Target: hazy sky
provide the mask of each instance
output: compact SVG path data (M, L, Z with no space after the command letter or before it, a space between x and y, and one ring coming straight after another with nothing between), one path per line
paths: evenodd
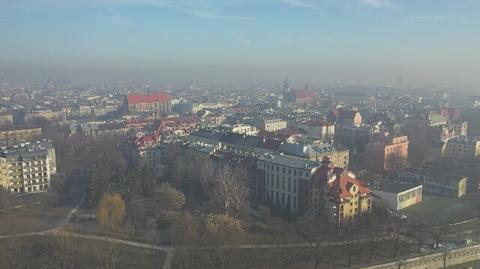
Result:
M475 0L0 0L0 78L42 79L46 77L94 78L151 79L220 79L281 80L286 77L307 82L331 84L340 83L389 83L398 81L401 76L406 83L422 82L464 84L480 83L480 0Z

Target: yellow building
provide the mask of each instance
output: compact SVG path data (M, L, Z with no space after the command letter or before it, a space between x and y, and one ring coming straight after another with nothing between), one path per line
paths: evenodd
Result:
M0 113L0 126L9 125L11 125L13 122L13 117L11 113Z
M331 176L325 184L324 192L323 213L327 218L330 223L334 223L340 226L351 222L355 222L360 216L371 213L372 209L372 193L370 189L365 186L362 182L349 172L343 171L344 172Z

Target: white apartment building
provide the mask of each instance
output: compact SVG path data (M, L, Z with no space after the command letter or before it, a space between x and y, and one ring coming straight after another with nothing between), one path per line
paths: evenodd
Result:
M312 174L320 164L306 159L278 154L267 153L258 158L257 164L257 168L264 172L265 184L265 199L274 203L294 213L298 212L300 208L308 206L309 200L309 185L311 180Z
M56 174L56 157L55 150L51 142L47 141L38 141L33 143L26 143L7 148L3 148L0 158L0 184L11 192L16 193L26 193L47 190L50 186L51 176Z

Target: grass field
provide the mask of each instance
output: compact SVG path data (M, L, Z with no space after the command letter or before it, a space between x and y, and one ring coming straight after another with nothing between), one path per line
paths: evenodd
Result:
M473 218L479 216L480 208L480 203L479 199L468 195L462 198L454 198L424 195L423 200L420 204L414 205L408 208L401 210L400 213L408 216L409 220L413 221L434 222L438 223L457 222Z
M65 243L59 243L59 237L25 237L27 238L0 240L0 249L2 249L2 253L0 253L0 268L114 268L118 269L123 268L144 268L148 269L152 268L162 268L165 257L165 253L157 251L153 254L152 250L125 246L102 242L79 239L72 239L67 248ZM72 266L65 266L67 264Z

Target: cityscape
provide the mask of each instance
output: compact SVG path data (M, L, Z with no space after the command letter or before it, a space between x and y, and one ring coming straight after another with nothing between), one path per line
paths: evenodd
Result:
M130 268L201 269L283 269L326 268L395 269L480 268L480 51L480 1L455 1L343 0L263 0L253 1L87 0L81 3L58 0L0 1L0 106L0 268L105 269Z

